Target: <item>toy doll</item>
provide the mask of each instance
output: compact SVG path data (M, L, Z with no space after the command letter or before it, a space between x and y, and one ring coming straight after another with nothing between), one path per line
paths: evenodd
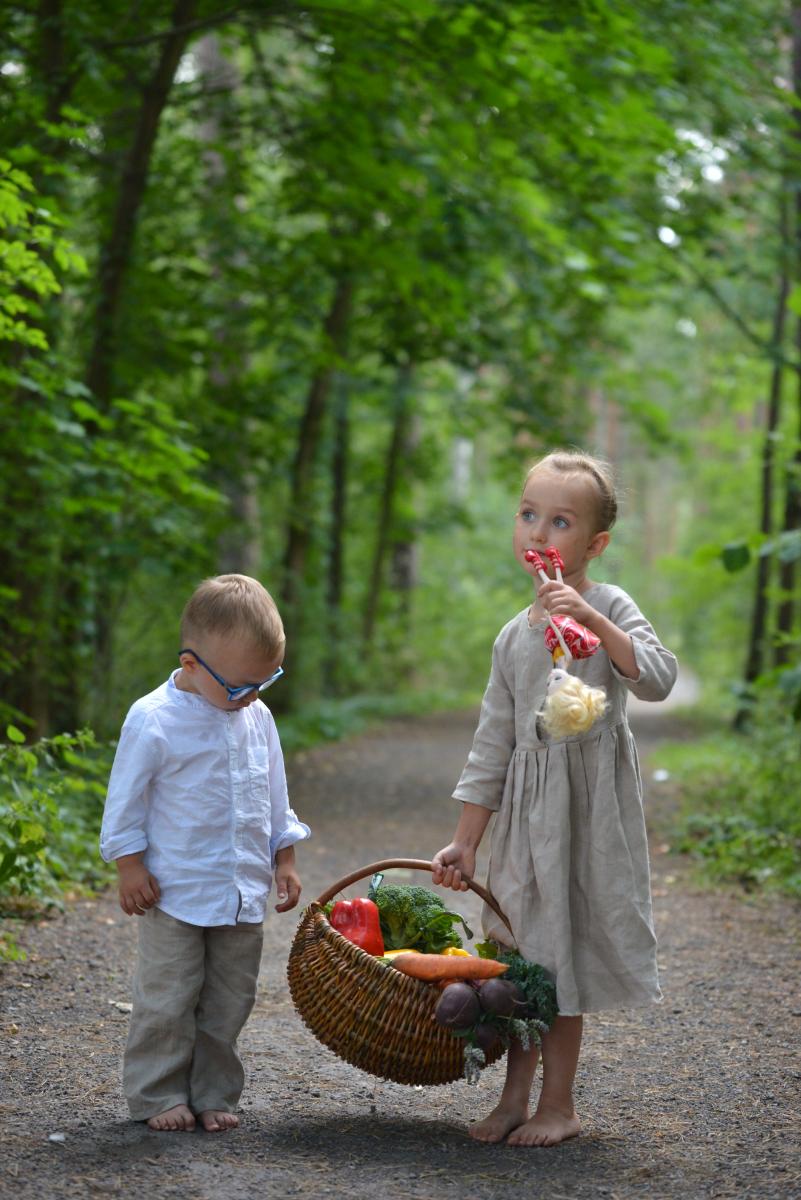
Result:
M595 653L600 645L600 639L570 617L549 614L545 642L553 657L553 667L547 679L545 704L539 714L543 727L552 739L586 732L606 710L607 704L604 689L590 687L577 677L569 674L569 665L575 659L589 657ZM543 559L535 550L527 550L525 558L533 564L544 583L550 580ZM563 559L555 547L549 547L545 552L546 557L551 561L557 581L562 582Z

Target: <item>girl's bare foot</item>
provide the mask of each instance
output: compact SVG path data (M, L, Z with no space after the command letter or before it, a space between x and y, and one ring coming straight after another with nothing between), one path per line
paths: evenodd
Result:
M155 1116L148 1119L147 1123L150 1128L157 1131L192 1131L195 1127L195 1116L185 1104L179 1104Z
M534 1146L551 1146L575 1136L580 1132L580 1121L575 1110L569 1115L554 1109L539 1108L533 1117L513 1130L507 1138L507 1145Z
M468 1131L471 1137L480 1141L496 1143L504 1140L511 1131L522 1127L529 1115L528 1106L508 1106L500 1102L485 1119L470 1126Z
M208 1132L216 1132L225 1131L238 1126L239 1120L237 1116L229 1112L216 1110L204 1110L198 1114L203 1129Z

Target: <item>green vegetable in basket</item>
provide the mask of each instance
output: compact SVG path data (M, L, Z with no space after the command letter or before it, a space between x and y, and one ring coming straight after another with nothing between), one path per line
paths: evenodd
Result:
M427 953L440 953L448 947L461 947L463 942L453 926L458 923L463 925L468 937L473 936L462 916L445 908L443 901L433 892L420 886L382 884L383 875L374 875L367 895L378 905L381 929L386 950L408 948Z
M522 993L529 1011L529 1016L542 1022L549 1027L558 1013L555 986L542 967L525 959L515 950L505 949L494 941L477 943L476 948L480 957L495 959L507 964L508 969L504 976L504 982L516 985Z

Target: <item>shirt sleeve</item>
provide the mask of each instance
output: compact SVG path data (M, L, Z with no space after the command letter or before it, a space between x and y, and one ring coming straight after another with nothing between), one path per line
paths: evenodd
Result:
M121 732L110 776L101 828L100 851L106 863L126 855L145 851L148 846L145 826L149 784L163 760L164 742L152 722L148 722L145 714L128 715Z
M610 659L610 665L614 675L622 683L638 698L645 701L661 701L669 695L675 683L678 671L678 663L675 655L662 645L653 628L629 596L622 591L613 599L608 618L619 628L631 637L636 662L639 672L636 679L629 678L620 672Z
M514 700L513 690L501 666L499 649L500 639L497 639L493 648L492 665L488 684L484 695L478 724L469 757L453 796L460 801L478 805L497 811L500 807L508 768L516 743Z
M279 735L272 714L268 712L268 750L269 754L271 827L270 850L272 862L279 851L309 837L311 832L309 826L299 820L289 804L285 767Z

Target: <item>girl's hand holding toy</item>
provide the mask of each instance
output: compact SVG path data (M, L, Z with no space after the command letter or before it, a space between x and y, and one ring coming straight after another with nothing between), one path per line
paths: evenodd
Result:
M547 573L543 557L535 550L526 550L525 559L532 563L543 581L543 586L538 594L543 599L558 597L548 605L548 626L545 636L546 646L553 655L553 668L548 678L545 703L540 714L545 728L551 737L561 737L587 731L607 707L605 692L601 689L589 687L576 677L569 674L569 665L573 659L591 657L601 645L600 639L571 615L577 611L591 614L592 610L575 590L564 584L562 573L565 564L556 547L549 547L544 553L553 566L556 578L553 582Z
M581 594L568 584L550 579L538 589L537 599L549 613L567 616L584 625L591 621L595 610L582 598Z
M579 592L563 581L564 562L560 553L555 547L550 547L544 552L554 568L554 579L549 576L542 556L533 550L526 551L525 558L534 565L542 581L536 597L550 614L563 614L585 624L595 615L595 610L583 600Z

